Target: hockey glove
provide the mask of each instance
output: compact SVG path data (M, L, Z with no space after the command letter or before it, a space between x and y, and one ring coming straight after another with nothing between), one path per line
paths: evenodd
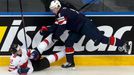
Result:
M19 67L18 72L20 75L23 74L27 74L27 72L28 72L30 68L20 68Z
M40 30L40 33L42 36L47 33L48 29L48 27L46 26L42 26Z

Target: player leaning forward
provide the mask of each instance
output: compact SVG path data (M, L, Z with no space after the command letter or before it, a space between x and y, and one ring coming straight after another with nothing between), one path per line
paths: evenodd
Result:
M47 68L50 67L50 64L64 57L65 56L65 52L63 51L50 55L41 58L41 55L48 45L52 42L51 39L52 35L50 34L47 38L42 41L37 47L33 49L29 49L28 52L24 49L20 47L21 46L15 44L11 46L10 52L12 53L12 54L10 58L10 65L8 70L13 74L18 75L25 75L30 74L34 71L39 71Z
M58 0L57 0L50 2L50 9L56 16L55 24L51 27L53 28L48 28L48 29L44 27L43 29L42 27L42 31L44 28L44 32L45 30L49 31L49 29L54 29L53 34L54 32L53 37L54 35L53 39L59 39L60 35L62 35L65 30L70 30L69 35L69 36L65 42L65 48L66 46L65 52L66 50L66 55L67 63L62 65L63 69L64 68L74 67L75 65L73 56L74 54L74 50L73 46L75 42L76 42L84 35L89 38L93 40L96 43L94 44L95 46L99 45L100 42L106 44L117 46L120 46L118 47L127 53L131 53L129 52L131 47L132 42L124 42L123 40L113 37L115 36L107 37L100 33L100 32L97 28L92 22L93 21L91 21L82 14L75 10L70 8L64 7L63 8Z

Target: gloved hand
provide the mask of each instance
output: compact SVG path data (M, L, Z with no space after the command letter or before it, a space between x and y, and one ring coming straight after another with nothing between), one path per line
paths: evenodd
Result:
M48 29L48 27L46 26L42 26L40 30L40 34L43 35L46 33L47 33Z
M18 69L18 73L21 75L27 75L27 71L28 72L30 68L26 67L28 68L20 68Z
M30 59L35 60L41 59L40 58L41 54L36 50L34 50L31 54ZM35 47L35 49L36 49L36 48Z

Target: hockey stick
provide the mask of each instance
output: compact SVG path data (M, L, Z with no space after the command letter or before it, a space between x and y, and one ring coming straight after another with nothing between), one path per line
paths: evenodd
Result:
M25 26L25 22L23 14L23 9L22 4L22 0L19 0L20 9L22 21L22 23L24 34L25 46L27 51L28 51L27 42L26 33Z
M9 12L9 0L7 0L7 12Z
M91 5L88 7L90 7L98 0L93 0L83 6L79 9L77 10L80 11L89 5Z

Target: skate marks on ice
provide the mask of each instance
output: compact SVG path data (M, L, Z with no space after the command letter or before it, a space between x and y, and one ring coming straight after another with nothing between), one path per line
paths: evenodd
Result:
M119 67L115 66L108 66L102 67L98 66L100 67L96 66L95 67L93 66L91 67L76 67L76 69L75 70L69 69L63 69L60 67L52 67L41 71L32 73L31 75L134 75L134 66L117 66ZM11 74L6 70L9 68L5 67L0 67L0 75L13 75Z
M0 67L0 75L13 75L9 72L8 71L8 67Z
M132 67L125 67L127 66L123 67L110 67L112 66L108 67L100 67L97 66L93 67L76 67L76 69L75 70L67 69L63 69L59 67L52 67L48 69L38 72L33 73L32 75L36 75L36 74L40 75L44 74L45 75L133 75L134 73L134 66Z

